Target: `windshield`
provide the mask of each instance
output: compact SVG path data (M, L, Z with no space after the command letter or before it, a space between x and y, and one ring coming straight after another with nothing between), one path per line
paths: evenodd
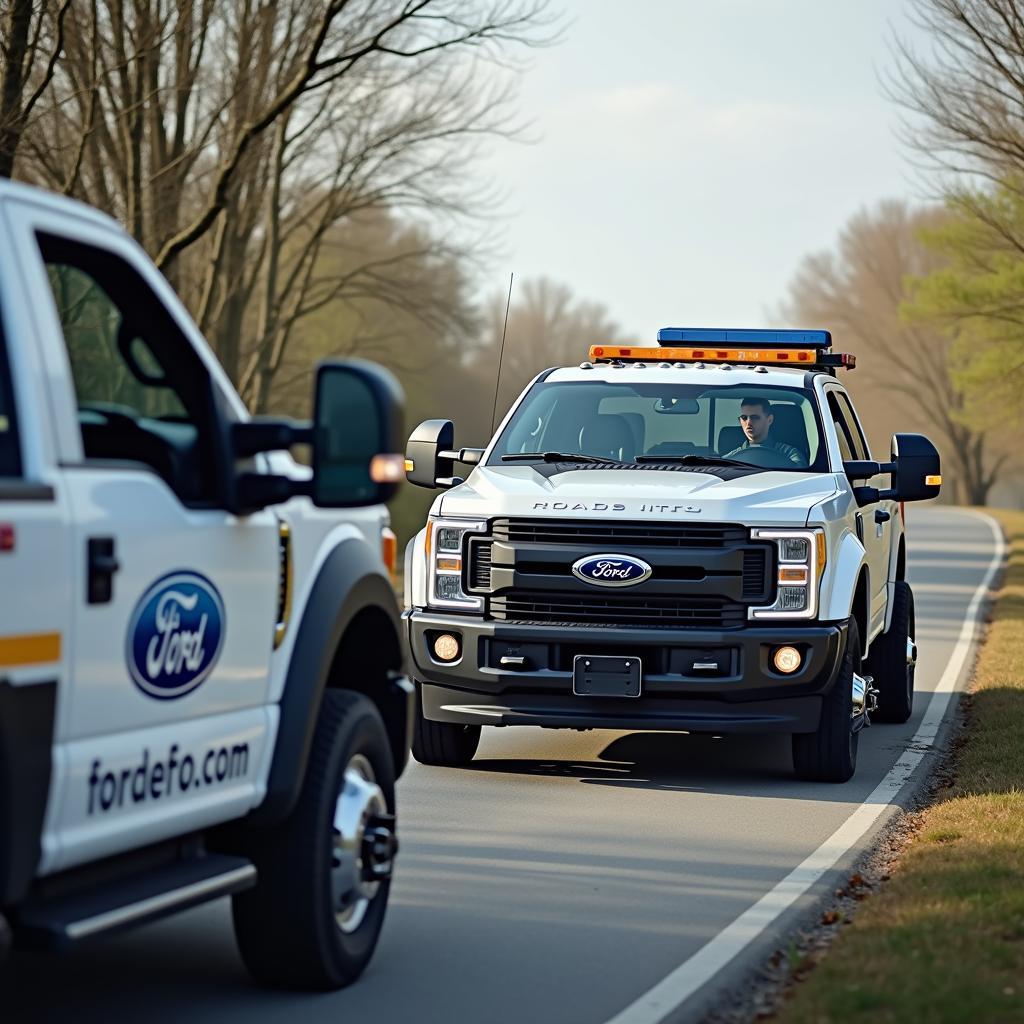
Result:
M660 462L715 464L716 460L727 459L751 470L827 471L828 465L813 394L806 389L762 386L711 386L689 383L583 381L535 384L497 440L487 463L492 465L531 460L528 453L549 454L548 461L556 461L555 454L571 459L656 465Z

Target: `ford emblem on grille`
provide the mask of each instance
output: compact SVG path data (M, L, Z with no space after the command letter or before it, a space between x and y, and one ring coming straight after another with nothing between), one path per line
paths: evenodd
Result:
M572 573L578 578L593 585L609 587L626 587L638 584L649 578L653 571L649 564L640 559L621 554L595 554L577 560L572 566Z

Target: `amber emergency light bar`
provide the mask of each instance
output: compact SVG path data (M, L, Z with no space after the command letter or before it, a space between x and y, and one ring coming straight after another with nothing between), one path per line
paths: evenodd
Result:
M592 346L589 351L589 357L592 362L667 362L692 361L740 364L768 364L784 366L801 366L807 369L844 367L852 370L856 364L856 356L846 353L833 353L812 349L725 349L686 347L652 348L613 346Z

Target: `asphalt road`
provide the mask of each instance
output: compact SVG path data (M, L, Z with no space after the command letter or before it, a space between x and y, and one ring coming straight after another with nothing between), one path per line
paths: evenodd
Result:
M220 901L141 930L85 947L60 960L17 954L1 990L0 1017L5 1020L273 1021L476 1022L604 1024L718 934L830 836L885 776L916 731L928 697L950 659L968 605L992 558L993 538L986 523L963 512L910 508L910 577L915 589L920 650L915 715L905 726L875 726L862 734L858 775L843 786L801 783L792 779L788 737L724 737L603 732L573 733L527 729L487 730L477 759L468 771L411 766L400 785L400 862L382 942L365 976L348 991L312 996L263 992L250 986L234 948L227 903ZM768 934L742 954L750 964L772 948ZM934 763L928 753L919 772ZM826 875L821 892L835 884Z

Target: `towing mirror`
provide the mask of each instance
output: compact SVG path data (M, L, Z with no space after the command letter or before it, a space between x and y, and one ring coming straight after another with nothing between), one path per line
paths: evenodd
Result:
M941 486L941 470L939 453L927 437L919 434L899 433L892 437L891 455L893 470L893 498L898 501L912 501L933 499L939 495Z
M360 360L338 360L320 364L317 371L312 439L313 457L312 501L319 507L358 507L386 502L395 492L403 476L403 459L395 450L402 433L402 391L395 378L380 366Z
M885 463L862 460L843 462L843 468L849 480L866 480L880 474L891 475L892 487L883 491L871 486L855 486L852 491L859 506L883 500L910 501L933 499L938 496L941 486L940 456L931 441L919 434L902 433L893 435L891 447L891 462Z
M463 478L454 475L454 463L459 462L469 465L478 465L485 449L468 448L454 449L454 423L448 420L436 419L424 421L411 434L407 445L405 467L407 477L412 484L428 488L451 487L462 482Z

